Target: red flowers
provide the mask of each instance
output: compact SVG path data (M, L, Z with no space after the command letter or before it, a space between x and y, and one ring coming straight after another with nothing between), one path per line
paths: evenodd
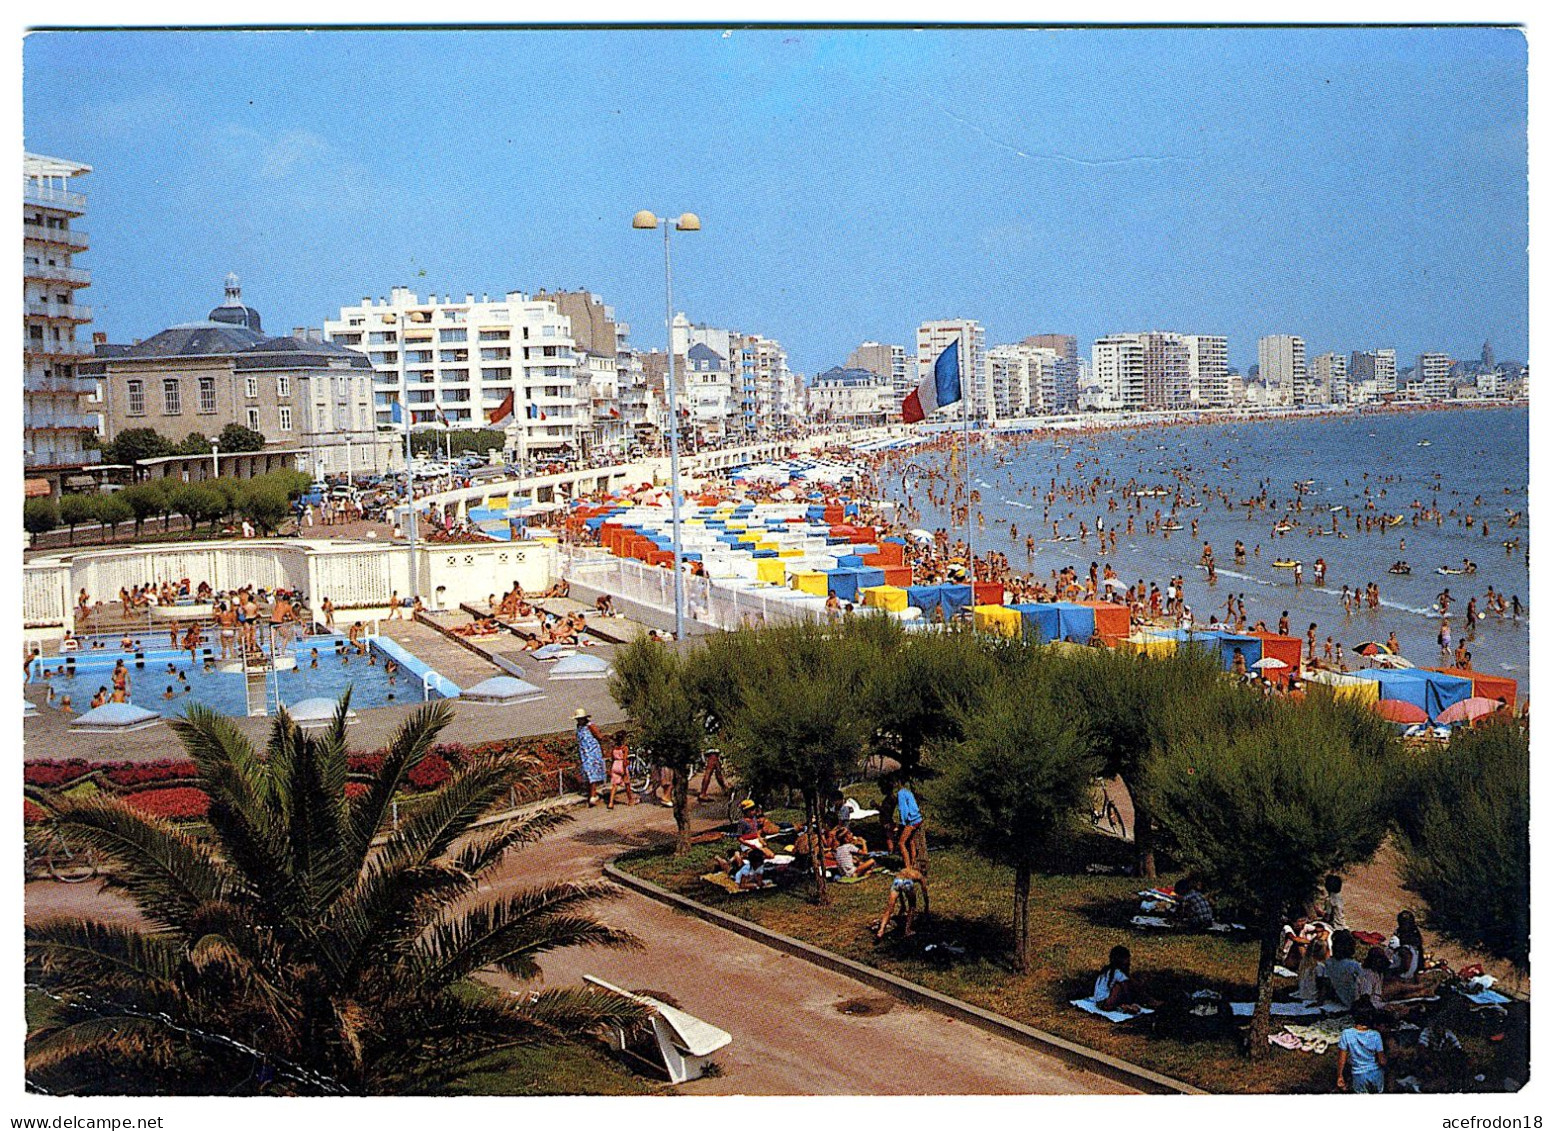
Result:
M128 795L125 800L132 806L150 815L176 820L202 818L208 814L210 800L204 791L193 787L178 786L139 791Z

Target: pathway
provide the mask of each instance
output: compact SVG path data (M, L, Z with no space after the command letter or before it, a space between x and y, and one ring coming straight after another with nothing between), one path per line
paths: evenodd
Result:
M637 951L569 950L543 956L544 984L574 987L587 972L623 987L666 995L690 1013L731 1032L734 1041L715 1057L722 1073L680 1087L685 1094L1053 1094L1126 1092L1122 1085L948 1017L906 1005L848 977L827 971L629 891L601 908L604 919L632 930L645 944ZM480 894L487 899L538 881L597 878L603 864L625 849L659 841L672 832L672 818L664 807L644 804L629 808L577 808L575 821L512 859ZM132 920L134 913L121 897L91 886L36 882L26 886L26 911L29 919L70 911ZM874 1015L841 1013L837 1006L860 998L880 1007ZM713 799L696 825L709 825L722 801ZM516 989L522 984L496 974L491 981Z

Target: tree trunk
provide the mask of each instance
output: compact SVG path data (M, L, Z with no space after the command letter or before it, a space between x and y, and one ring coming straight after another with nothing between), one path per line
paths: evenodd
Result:
M1133 835L1137 873L1142 878L1157 878L1157 873L1154 848L1154 839L1151 810L1149 806L1140 800L1135 790L1128 784L1128 791L1133 803Z
M1282 914L1272 914L1262 925L1258 966L1256 1000L1249 1030L1249 1054L1252 1061L1259 1062L1267 1055L1270 1030L1270 1008L1272 996L1273 975L1284 918Z
M805 813L805 829L809 850L811 869L815 887L814 900L816 904L823 906L829 903L828 887L826 883L824 869L824 848L820 834L818 793L805 790L803 794Z
M671 794L676 830L675 855L682 855L690 849L690 841L688 807L688 795L689 775L688 770L672 768Z
M1015 868L1014 902L1014 934L1013 963L1015 971L1021 974L1028 973L1029 911L1029 903L1031 868L1028 863L1020 862Z

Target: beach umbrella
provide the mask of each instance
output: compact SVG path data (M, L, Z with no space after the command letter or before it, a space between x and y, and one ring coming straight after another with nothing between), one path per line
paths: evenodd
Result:
M1393 655L1392 649L1383 643L1368 641L1357 646L1354 650L1356 654L1364 656Z
M919 542L931 543L935 540L933 534L927 530L918 528L908 531L908 536Z
M1428 721L1427 713L1421 707L1405 701L1389 699L1381 699L1372 706L1378 714L1389 721L1403 724L1424 723Z
M1499 703L1495 700L1484 697L1471 697L1453 704L1441 713L1435 721L1445 724L1471 721L1493 713L1499 709Z
M1388 654L1383 653L1373 657L1377 666L1394 669L1407 669L1416 666L1411 662L1398 655Z
M1286 669L1289 665L1283 661L1271 656L1265 656L1251 665L1255 669Z

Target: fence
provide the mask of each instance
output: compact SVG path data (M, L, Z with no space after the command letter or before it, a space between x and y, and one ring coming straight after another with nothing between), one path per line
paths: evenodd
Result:
M752 589L729 585L717 579L686 575L684 579L686 619L718 629L732 629L749 624L771 624L813 619L813 604L795 602L792 597L775 596L778 591L770 588ZM672 570L593 551L578 551L562 566L567 580L601 590L672 615L674 608L674 578Z

